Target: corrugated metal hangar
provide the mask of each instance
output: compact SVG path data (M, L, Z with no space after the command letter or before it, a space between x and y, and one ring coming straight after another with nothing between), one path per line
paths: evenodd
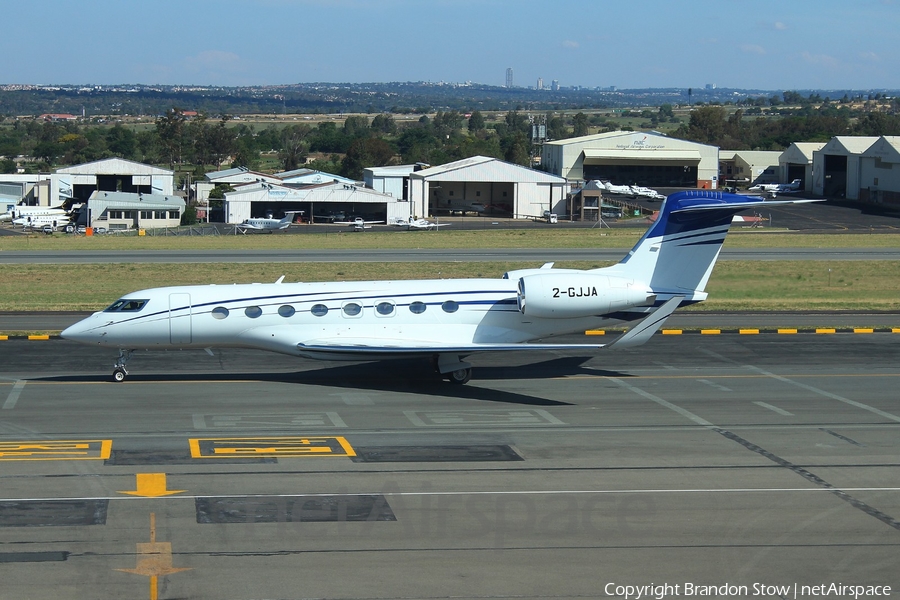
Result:
M684 187L714 189L718 187L719 155L718 147L672 138L657 133L616 131L600 134L547 142L542 147L542 166L549 172L564 177L570 181L604 180L619 185L635 185L651 187Z

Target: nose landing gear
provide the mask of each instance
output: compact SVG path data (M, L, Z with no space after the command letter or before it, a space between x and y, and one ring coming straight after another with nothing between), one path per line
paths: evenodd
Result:
M131 355L134 350L126 350L120 349L119 352L118 358L114 366L112 377L114 382L123 382L126 378L128 374L125 366Z

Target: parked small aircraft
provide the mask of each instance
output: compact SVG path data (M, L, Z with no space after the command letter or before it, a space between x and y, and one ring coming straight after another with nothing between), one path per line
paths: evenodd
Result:
M282 219L266 218L253 218L247 219L235 227L242 230L263 231L271 231L287 229L293 221L295 214L303 214L303 211L287 211Z
M789 194L801 191L802 180L798 179L794 179L791 183L785 184L761 184L748 188L748 191L764 192L773 198L780 194Z
M398 219L393 220L390 225L397 227L405 228L409 230L431 230L436 229L442 226L448 226L452 223L438 223L429 221L425 219L415 219L411 216L408 220Z
M29 216L60 215L64 215L69 214L67 210L61 206L54 207L40 206L33 206L16 205L10 206L8 210L0 215L0 222L13 220Z
M608 344L556 344L536 341L626 321L630 329L607 346L617 349L646 343L677 307L706 300L705 288L734 215L751 207L810 202L814 200L764 201L757 197L702 190L676 192L663 202L657 219L624 259L614 266L586 270L553 269L553 264L507 272L501 279L439 279L435 280L305 283L253 284L177 286L135 291L64 330L61 337L83 343L120 349L113 373L115 382L126 379L125 366L134 349L244 347L324 360L370 360L432 357L436 370L453 383L467 383L473 366L464 359L479 352L546 350L586 352Z
M453 202L451 201L448 205L438 206L438 210L446 210L451 214L458 213L462 215L469 213L483 214L486 210L486 205L480 202L467 202L463 201Z
M13 225L19 225L25 228L39 228L49 224L52 228L63 227L70 223L70 217L65 214L38 214L36 215L27 215L12 220Z
M353 231L363 231L371 228L372 224L383 224L385 221L375 220L371 220L369 221L365 220L361 217L355 217L354 219L347 221L334 221L334 224L341 225L347 225L352 226Z
M622 195L631 198L643 197L652 200L662 200L666 197L655 190L646 187L625 185L615 185L608 181L600 181L598 187L607 193L613 195Z

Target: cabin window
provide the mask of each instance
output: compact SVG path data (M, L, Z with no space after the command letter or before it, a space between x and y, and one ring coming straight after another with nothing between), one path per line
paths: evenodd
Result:
M314 304L310 310L311 314L317 317L321 317L326 315L329 310L327 306L323 304Z
M295 310L293 306L289 305L281 305L278 310L278 314L283 317L288 318L295 314Z
M390 316L394 314L395 306L393 302L387 301L378 302L375 306L376 313L380 316Z
M450 300L443 302L441 307L444 312L451 313L455 313L459 308L459 304L455 301Z
M147 302L147 300L125 299L120 299L103 311L106 312L136 312L141 310Z
M342 309L345 316L352 317L356 317L361 315L362 311L362 306L358 303L354 302L350 302L343 305Z
M229 309L220 306L215 308L211 311L211 315L216 319L225 319L229 314Z
M257 318L262 315L262 309L257 306L251 306L246 308L244 312L246 316L253 319Z
M409 309L411 313L417 314L421 314L425 312L427 305L423 302L419 301L415 301L409 304Z

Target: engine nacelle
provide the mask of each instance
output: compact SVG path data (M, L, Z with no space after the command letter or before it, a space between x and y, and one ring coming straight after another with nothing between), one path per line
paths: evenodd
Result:
M646 306L655 302L655 297L646 285L630 280L598 274L582 272L566 272L556 273L549 270L544 274L538 273L526 275L519 279L517 300L520 312L526 316L538 318L574 318L600 315L639 306Z

